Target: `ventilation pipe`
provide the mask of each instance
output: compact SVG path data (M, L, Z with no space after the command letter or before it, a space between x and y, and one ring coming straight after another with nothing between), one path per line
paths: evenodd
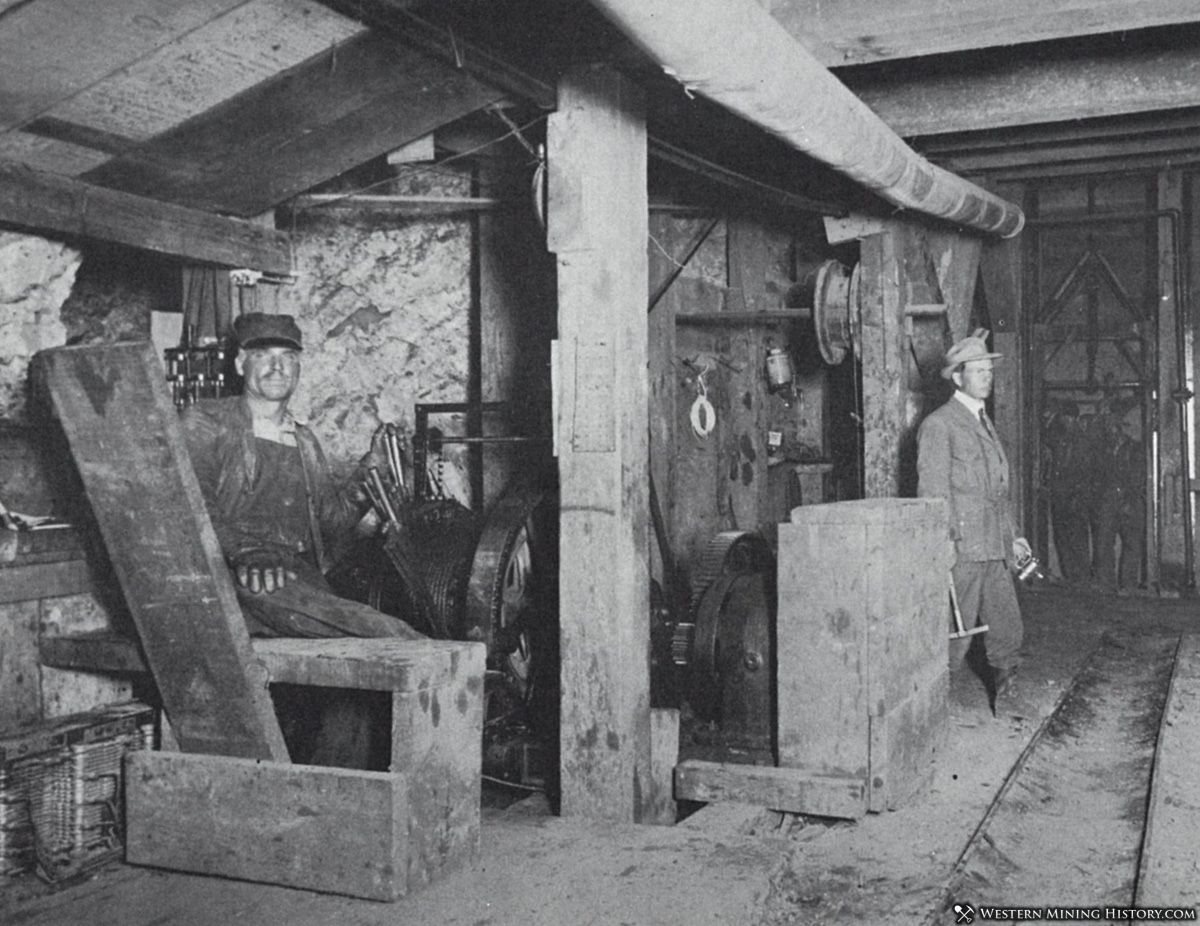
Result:
M907 146L884 122L839 81L754 0L590 0L609 19L687 90L704 96L880 195L890 203L982 232L1007 237L1020 233L1025 217L1016 206L931 163Z

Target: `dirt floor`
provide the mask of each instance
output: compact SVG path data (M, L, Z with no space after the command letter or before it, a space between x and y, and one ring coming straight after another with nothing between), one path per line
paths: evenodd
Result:
M111 864L82 883L53 892L25 880L0 893L0 921L8 926L207 924L460 924L464 926L562 926L566 924L730 924L953 923L954 915L944 909L957 864L1014 766L1027 761L1027 748L1108 631L1149 637L1147 653L1160 650L1157 639L1200 627L1200 603L1193 599L1117 598L1056 586L1022 592L1027 631L1023 666L1016 693L992 715L982 683L966 666L952 674L949 731L928 791L900 809L851 822L779 814L741 806L713 804L675 827L590 827L539 815L537 800L486 814L480 863L393 905ZM1041 875L1040 896L990 898L1012 905L1055 903L1079 884L1105 884L1113 854L1085 853L1064 868L1052 845L1023 847L1023 871ZM1052 823L1058 841L1087 846L1097 824L1084 799ZM1102 769L1106 750L1118 763L1129 750L1120 724L1112 724L1114 743L1089 743Z
M800 818L791 822L788 837L796 845L785 871L774 881L761 923L832 924L858 922L907 924L925 922L942 904L955 864L1014 765L1107 632L1173 636L1200 627L1200 602L1193 600L1109 596L1059 585L1047 585L1021 594L1026 630L1022 667L1014 696L1002 700L993 717L982 683L966 663L951 675L951 730L928 793L908 807L853 823L828 824ZM994 899L1001 904L1016 906L1066 903L1080 881L1101 881L1110 876L1108 858L1098 854L1081 868L1064 867L1053 846L1024 842L1019 867L1042 873L1038 896L1018 895ZM1087 845L1096 822L1085 794L1072 812L1059 815L1059 835L1064 841ZM1114 728L1108 750L1115 766L1124 756L1123 731ZM1105 896L1074 901L1087 906L1104 903ZM952 913L931 921L954 922Z

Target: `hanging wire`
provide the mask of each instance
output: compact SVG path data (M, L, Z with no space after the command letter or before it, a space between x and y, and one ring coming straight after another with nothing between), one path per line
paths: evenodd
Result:
M431 174L460 179L460 175L444 169L448 165L469 157L505 141L512 137L519 137L525 145L523 134L547 118L547 114L543 113L520 125L515 124L504 134L467 150L453 154L432 165L407 165L400 171L393 175L351 190L321 203L321 206L330 206L369 192L378 188L418 174Z
M672 255L660 242L654 235L648 233L648 237L650 241L661 254L667 259L670 264L679 269L683 269L685 265Z
M545 230L547 223L547 203L546 183L547 171L547 163L545 155L545 146L540 144L538 148L538 162L532 177L532 187L531 191L534 210L541 227Z

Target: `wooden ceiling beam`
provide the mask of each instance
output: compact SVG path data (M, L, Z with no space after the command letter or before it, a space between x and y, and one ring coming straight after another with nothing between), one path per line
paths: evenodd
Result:
M940 0L759 0L777 20L828 67L834 67L1108 33L1123 32L1200 20L1195 0L1060 0L1052 4L1041 0Z
M221 16L248 0L192 0L186 3L163 0L29 0L4 10L0 30L0 131L21 125L106 77L147 56L185 34Z
M505 90L516 98L528 101L546 110L553 110L556 106L555 77L522 71L478 43L467 41L452 28L444 28L412 12L411 8L420 5L418 0L319 0L329 9L362 23L373 30L474 75L479 80Z
M988 182L1005 183L1065 177L1093 176L1107 174L1126 176L1133 173L1155 173L1165 168L1186 169L1200 164L1200 153L1193 156L1172 157L1165 161L1161 155L1133 155L1116 160L1087 160L1056 163L1014 164L1010 166L982 168L964 172L969 175L988 178Z
M324 54L261 84L152 139L84 175L88 182L197 208L246 216L256 215L312 187L502 98L504 92L426 55L374 33L363 33Z
M288 275L291 271L291 248L287 234L245 221L219 216L97 186L9 162L0 162L0 223L45 232L105 240L194 261L255 269L274 275Z
M49 116L43 116L25 124L21 131L40 137L52 139L112 155L120 154L136 145L134 139Z
M1117 51L1101 56L1053 60L1014 59L985 66L966 66L923 75L857 74L853 70L839 75L851 90L903 138L958 132L987 130L1036 123L1058 122L1195 106L1200 97L1200 41L1185 46L1162 50Z
M1134 138L1106 141L1098 140L1071 145L1003 148L955 153L932 157L938 164L957 173L991 172L1035 165L1061 165L1086 162L1091 165L1106 164L1116 168L1136 158L1140 164L1152 161L1160 165L1169 163L1175 165L1185 162L1191 163L1200 158L1200 137L1193 134L1178 138L1167 137L1146 139Z
M1014 149L1049 148L1108 141L1113 142L1157 138L1168 136L1179 138L1200 138L1200 108L1193 108L1128 115L1097 120L1041 124L983 132L938 135L922 137L918 142L920 153L931 158Z

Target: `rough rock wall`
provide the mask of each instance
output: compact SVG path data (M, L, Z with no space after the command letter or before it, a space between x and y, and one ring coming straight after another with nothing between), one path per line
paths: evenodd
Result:
M30 359L38 350L67 343L67 330L61 319L60 309L69 294L81 262L81 252L63 243L29 235L0 231L0 419L20 421L24 418L27 401L27 376Z
M96 242L85 247L83 262L70 295L62 307L62 320L67 330L68 343L96 343L150 338L151 311L178 310L180 297L180 270L176 261L147 252Z
M114 245L90 243L82 249L39 236L2 232L0 236L0 420L26 424L28 364L37 351L58 345L149 338L151 310L175 307L178 294L177 270L164 258Z
M146 300L132 296L140 291L137 281L101 286L95 281L112 278L112 255L97 259L63 243L36 236L0 232L0 420L38 427L26 412L29 361L38 350L86 340L112 340L130 336L148 325L149 310L141 308ZM39 665L37 645L40 635L102 629L114 624L113 597L99 593L5 603L0 609L0 721L22 724L87 709L97 704L126 700L132 695L129 680L101 675L50 669ZM28 506L30 484L38 474L23 471L6 458L0 477L0 491L17 510L44 515L55 505L43 498L43 505Z
M411 216L342 207L334 209L312 209L280 223L293 235L298 276L294 284L275 287L259 299L263 310L294 313L305 338L303 375L291 408L315 430L333 464L344 467L366 452L372 434L381 422L396 422L411 434L414 403L459 401L466 400L472 226L464 214ZM470 177L423 174L407 181L395 181L390 192L469 196ZM449 488L459 498L466 498L466 479L461 464L447 467Z

